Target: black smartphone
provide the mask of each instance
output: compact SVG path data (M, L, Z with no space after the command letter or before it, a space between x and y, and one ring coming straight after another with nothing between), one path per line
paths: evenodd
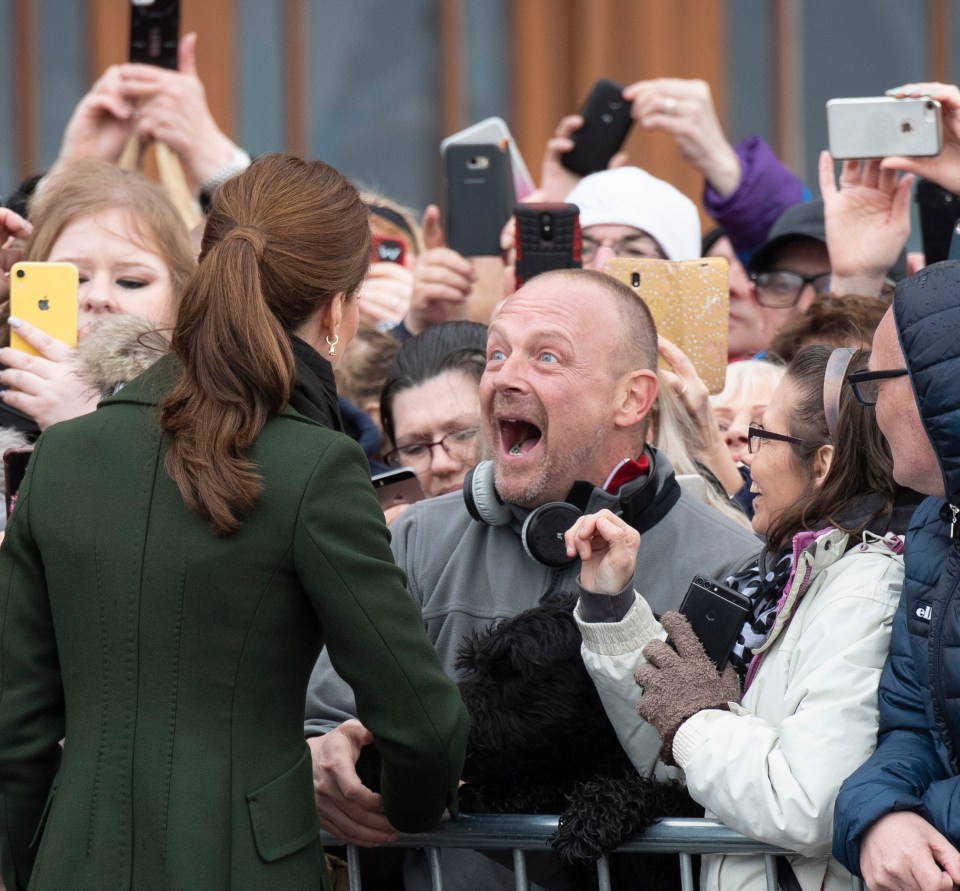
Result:
M500 235L511 214L514 203L512 168L508 148L494 143L449 145L444 153L446 210L445 223L447 246L465 256L501 256Z
M723 671L733 646L750 611L750 599L737 591L715 580L697 575L690 584L679 610L689 621L711 660L716 664L718 671Z
M411 468L403 467L372 476L372 482L377 494L378 502L383 510L399 504L412 504L426 497L421 485L415 473Z
M178 50L180 5L179 0L131 0L131 20L129 58L131 62L149 64L175 70L178 66Z
M24 478L29 460L34 450L33 446L17 448L10 448L5 451L3 457L3 469L5 485L6 513L9 518L16 503L19 488Z
M955 225L960 214L960 196L931 181L922 179L916 184L915 199L917 204L922 244L926 265L948 259Z
M518 287L538 274L556 269L581 268L581 234L578 206L567 203L533 203L516 205L515 210L516 278Z
M569 170L583 176L606 169L611 158L620 149L628 134L633 122L631 115L631 103L622 97L623 85L607 79L600 79L595 84L580 112L584 120L583 126L571 136L575 144L573 149L561 156L561 163Z

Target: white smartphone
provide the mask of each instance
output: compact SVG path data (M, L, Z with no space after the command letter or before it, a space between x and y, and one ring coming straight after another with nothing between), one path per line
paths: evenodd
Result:
M879 97L830 99L826 104L829 152L834 159L860 159L896 156L928 157L938 155L942 148L941 103L929 98L902 98Z
M534 182L505 121L501 118L494 116L474 124L444 139L440 145L441 155L445 156L448 146L455 145L491 143L499 144L506 140L510 153L516 201L520 201L535 190Z

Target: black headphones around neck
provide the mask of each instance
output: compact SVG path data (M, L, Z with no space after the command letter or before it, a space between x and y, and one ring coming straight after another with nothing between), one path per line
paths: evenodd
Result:
M564 501L546 503L535 508L524 520L520 535L524 551L537 562L553 568L562 568L575 563L578 558L567 556L563 535L585 511L595 487L584 481L576 481ZM659 489L656 480L656 451L647 447L646 452L651 465L646 476L635 489L628 483L622 489L613 512L642 534L656 523L674 506L682 491L672 474ZM511 506L503 501L495 487L495 462L488 460L481 462L468 472L464 480L463 492L465 505L471 517L481 525L500 526L509 524L515 518ZM659 493L660 497L655 509L649 510Z

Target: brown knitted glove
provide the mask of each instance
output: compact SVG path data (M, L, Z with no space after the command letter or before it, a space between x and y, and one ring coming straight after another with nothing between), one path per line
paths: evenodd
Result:
M661 737L660 760L669 765L675 765L672 749L675 734L684 721L703 709L728 709L728 703L740 699L739 680L733 667L728 664L722 676L705 652L701 643L685 617L672 610L661 617L661 621L676 649L659 640L650 641L642 652L648 662L637 670L634 680L644 689L636 708L638 715L653 726Z

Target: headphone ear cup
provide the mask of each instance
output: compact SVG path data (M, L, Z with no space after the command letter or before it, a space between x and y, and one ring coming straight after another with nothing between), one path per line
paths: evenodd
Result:
M469 514L476 521L484 525L499 526L508 524L512 517L512 513L502 500L496 490L494 476L495 469L494 462L486 460L477 464L465 477L463 490L465 504Z
M522 545L528 556L548 567L560 569L577 562L578 556L571 557L567 555L564 534L582 515L582 511L572 504L565 502L549 502L533 510L527 517L522 527L521 536Z

